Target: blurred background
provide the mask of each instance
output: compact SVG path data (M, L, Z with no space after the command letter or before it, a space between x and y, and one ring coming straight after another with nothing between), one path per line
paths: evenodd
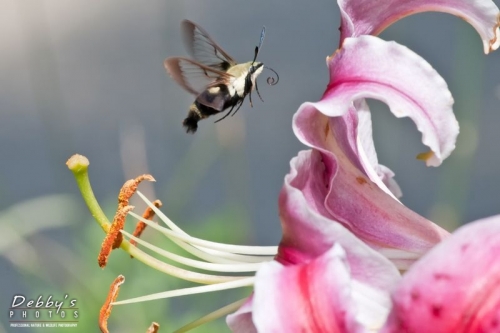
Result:
M115 212L117 192L125 180L149 171L158 182L139 187L149 197L163 200L163 211L187 232L205 239L253 245L276 245L280 239L277 198L291 158L304 148L291 131L292 116L302 102L319 100L329 79L325 59L338 45L339 12L335 1L273 1L191 0L142 2L117 0L100 2L0 0L0 284L0 332L32 332L36 329L9 329L7 315L14 293L32 297L67 294L77 298L81 316L78 328L67 332L95 332L98 312L112 280L120 273L127 277L120 299L189 286L130 259L125 253L112 253L108 267L102 271L95 261L104 235L87 211L65 162L73 153L81 153L90 159L90 175L94 191L110 219ZM413 122L394 118L383 103L372 101L375 140L381 163L392 169L403 192L403 203L451 231L466 222L498 213L500 94L500 53L484 56L481 40L471 26L454 16L429 12L404 19L382 33L381 38L404 44L430 62L450 85L461 130L455 153L439 168L428 168L414 157L425 149ZM275 87L265 84L266 71L260 79L260 91L265 103L254 97L253 109L247 101L237 115L214 125L213 119L202 121L195 136L186 134L181 124L193 98L168 77L161 63L168 56L186 56L178 25L186 17L204 27L237 61L250 61L263 24L268 29L260 60L280 73L280 81ZM159 321L162 333L169 331L250 293L250 289L209 295L200 295L115 307L110 320L110 332L144 332L151 321ZM222 319L200 328L194 332L228 331ZM158 236L149 229L143 237L153 242Z

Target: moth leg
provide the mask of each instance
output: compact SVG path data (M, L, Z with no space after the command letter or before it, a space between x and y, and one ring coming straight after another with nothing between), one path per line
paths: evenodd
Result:
M232 114L231 116L234 116L241 107L244 101L244 97L239 104L237 108ZM232 110L231 108L231 110L230 113Z
M252 108L253 108L253 105L251 95L252 91L250 91L249 94L249 101Z
M215 123L219 122L226 118L226 117L230 115L234 108L234 105L223 117L219 119L214 122Z
M256 90L259 97L262 102L264 102L262 98L258 89L257 82L256 80L255 82L255 90Z

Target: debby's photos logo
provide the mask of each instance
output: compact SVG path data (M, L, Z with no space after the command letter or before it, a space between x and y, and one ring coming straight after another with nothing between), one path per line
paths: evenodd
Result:
M36 298L29 298L23 295L17 294L13 296L9 311L9 327L26 327L55 328L62 327L66 328L78 326L79 312L77 305L77 299L66 294L58 298L51 295L45 296L41 295Z

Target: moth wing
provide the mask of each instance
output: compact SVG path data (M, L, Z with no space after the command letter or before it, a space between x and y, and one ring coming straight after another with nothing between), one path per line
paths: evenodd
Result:
M196 100L200 103L213 108L222 112L225 101L225 96L218 94L213 94L208 91L210 87L214 87L220 84L226 85L231 82L234 78L233 76L225 72L219 71L187 58L175 57L171 57L164 60L164 65L167 71L174 80L175 81L186 90L192 94L197 96Z
M233 76L225 72L219 71L190 59L179 57L172 57L165 59L164 64L167 71L176 82L186 90L194 95L200 95L206 88L219 84L226 84L232 80Z
M207 66L223 72L228 69L228 68L237 64L237 62L215 42L205 30L193 22L185 19L181 24L181 29L186 49L194 59Z

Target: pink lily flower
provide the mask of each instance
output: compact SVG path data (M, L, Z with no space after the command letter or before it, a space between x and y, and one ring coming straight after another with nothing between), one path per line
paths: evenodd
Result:
M457 236L446 240L449 233L395 201L401 194L390 170L378 164L372 138L370 112L364 98L376 98L386 103L397 117L409 116L416 124L431 152L422 156L428 166L438 166L453 151L458 133L458 124L452 112L453 99L444 81L427 62L406 48L393 42L385 42L375 37L361 35L378 33L394 21L406 15L427 10L445 11L463 17L474 26L482 38L486 53L499 47L499 10L491 1L446 1L429 3L386 1L373 3L338 0L342 11L341 48L326 60L330 70L330 82L320 102L303 104L294 116L293 129L298 138L314 150L300 153L291 163L292 171L285 179L285 185L280 195L280 214L283 230L283 236L275 263L263 264L256 277L254 295L235 313L226 319L230 328L238 332L356 332L379 331L387 317L387 298L394 286L403 291L406 279L398 283L393 268L408 269L417 259L425 265L428 258L448 256L448 252L436 250L423 259L419 258L439 242L454 243ZM415 319L413 327L403 321L412 314L403 294L393 293L394 307L383 333L404 332L410 326L409 332L421 332ZM470 274L467 283L472 286L481 274ZM383 8L382 12L368 10L379 5ZM380 258L381 254L393 264L389 265Z
M373 143L370 112L364 98L384 100L396 117L410 117L422 133L423 142L432 152L423 156L428 165L437 166L454 150L458 125L451 108L453 100L445 82L427 62L403 46L372 36L403 16L427 10L445 11L463 17L473 25L482 37L485 53L500 47L500 18L498 8L489 0L374 1L362 0L338 0L342 15L341 46L327 61L330 72L330 82L320 102L303 104L294 116L293 129L298 139L314 149L300 153L291 162L291 173L287 175L279 200L283 237L278 247L255 247L211 242L188 235L158 209L159 202L152 203L137 191L149 207L142 217L132 212L128 200L141 180L133 180L119 196L119 207L114 224L110 224L94 198L88 182L86 158L76 155L68 161L88 206L107 235L100 257L104 265L112 248L118 244L136 259L161 272L201 285L116 301L117 288L124 280L122 275L116 281L102 311L101 328L105 327L111 306L252 286L255 292L248 298L232 303L180 328L177 332L184 332L240 308L226 319L231 329L238 332L378 332L385 333L408 332L475 332L500 331L500 262L497 258L500 251L500 216L468 226L450 237L446 231L402 205L397 199L401 194L390 170L379 164ZM167 251L122 229L127 214L160 233L193 255L186 257ZM165 223L164 227L151 222L152 211ZM157 254L153 256L140 249L137 244ZM176 267L175 262L197 270ZM400 270L411 269L402 279ZM153 179L148 174L137 179ZM167 258L172 264L162 261L161 257Z

